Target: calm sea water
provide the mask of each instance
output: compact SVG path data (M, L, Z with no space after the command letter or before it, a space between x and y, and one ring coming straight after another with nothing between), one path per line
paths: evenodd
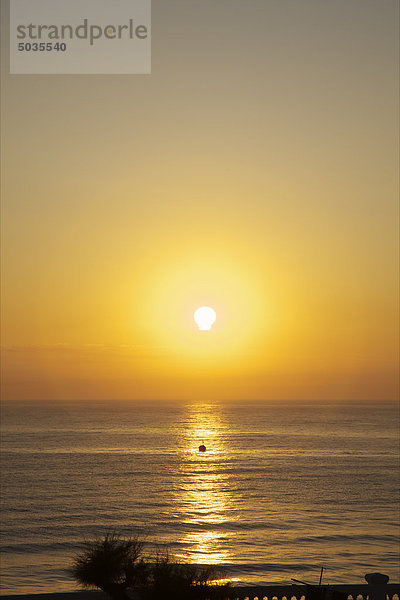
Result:
M167 543L181 560L227 565L228 576L243 583L289 583L291 577L317 582L321 564L325 567L326 583L362 583L365 572L378 571L388 574L393 582L399 581L398 552L398 410L393 404L263 403L170 403L166 402L95 402L11 403L3 406L2 417L2 558L2 593L50 592L77 589L65 570L83 538L90 539L111 529L144 537L150 549L152 542ZM200 454L197 447L204 440L208 452Z

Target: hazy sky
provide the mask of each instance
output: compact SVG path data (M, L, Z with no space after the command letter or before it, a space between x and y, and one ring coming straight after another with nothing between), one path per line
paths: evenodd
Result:
M4 398L271 398L386 399L396 397L398 350L398 123L398 0L152 0L152 75L123 76L10 76L4 52L2 146L3 271L2 302L3 390ZM204 304L214 307L218 316L212 333L197 332L192 311Z

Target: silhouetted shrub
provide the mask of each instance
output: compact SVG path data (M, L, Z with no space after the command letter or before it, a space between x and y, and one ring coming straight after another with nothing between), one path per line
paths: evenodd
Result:
M97 587L105 592L114 600L130 600L130 594L133 590L139 598L145 600L224 600L227 596L228 585L221 585L219 581L224 575L218 566L205 566L181 563L171 559L168 549L157 548L153 558L145 561L143 555L143 543L135 538L124 539L115 533L108 533L102 538L84 542L83 551L76 556L69 572L80 585L85 588Z
M148 580L146 588L143 591L143 595L146 600L158 600L161 598L164 600L219 600L225 598L225 593L228 589L228 585L221 585L219 581L223 575L222 570L216 566L203 566L184 563L180 563L171 559L167 549L161 550L158 549L153 561L148 570Z
M125 591L129 588L136 587L144 584L146 576L146 567L142 556L144 544L135 538L122 539L118 534L113 533L106 533L104 537L91 541L84 542L82 552L75 557L70 573L77 582L84 588L91 588L96 587L102 590L115 600L125 600L129 597Z

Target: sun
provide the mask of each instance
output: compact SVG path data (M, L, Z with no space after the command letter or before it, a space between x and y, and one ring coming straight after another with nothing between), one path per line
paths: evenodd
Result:
M216 319L216 312L212 308L205 306L197 308L194 314L194 319L198 326L200 330L211 330L212 326Z

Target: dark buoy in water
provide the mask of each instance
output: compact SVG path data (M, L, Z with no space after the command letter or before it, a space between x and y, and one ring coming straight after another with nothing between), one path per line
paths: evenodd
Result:
M199 448L199 452L206 452L206 446L204 444L204 443L200 445Z

